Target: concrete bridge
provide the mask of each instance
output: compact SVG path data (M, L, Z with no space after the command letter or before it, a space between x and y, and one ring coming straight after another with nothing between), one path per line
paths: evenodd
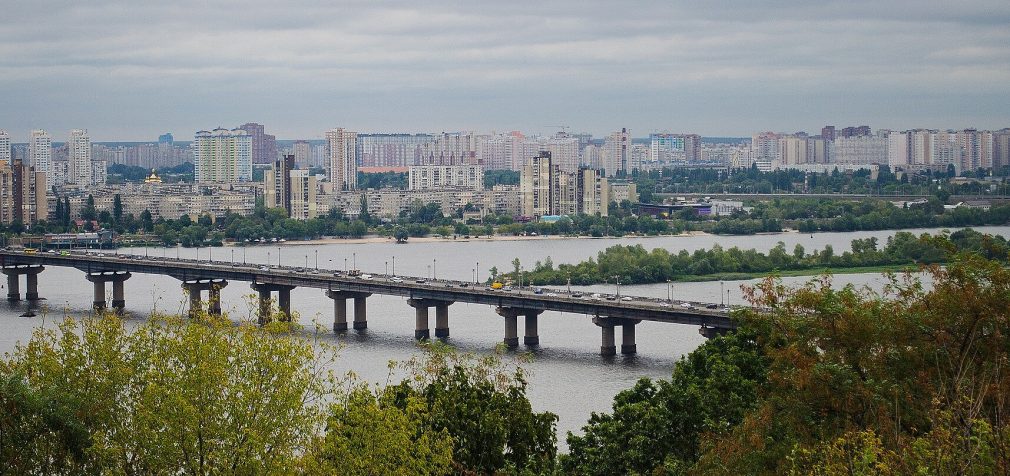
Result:
M106 289L109 282L112 287L112 307L118 311L125 309L125 283L133 273L168 275L180 280L185 291L189 293L191 316L204 311L202 303L207 303L206 313L221 315L220 291L231 281L249 282L259 297L259 316L261 324L271 317L272 294L276 293L281 320L291 318L291 290L298 286L322 289L334 302L334 332L348 331L347 301L353 301L352 330L367 329L366 299L373 294L403 296L415 311L415 339L430 339L430 307L435 309L435 338L449 337L449 306L456 302L492 305L504 319L504 344L512 349L519 346L518 322L521 315L524 322L523 344L530 347L539 346L538 316L546 311L557 311L588 316L601 328L601 354L616 355L615 328L621 327L621 353L636 354L635 326L642 321L700 326L700 334L710 338L737 327L728 316L728 309L705 303L678 301L632 296L618 296L533 288L511 289L493 289L470 282L363 273L352 276L342 271L138 256L76 251L65 254L0 250L0 269L8 278L8 301L20 301L20 276L25 275L27 301L38 300L38 277L47 265L80 269L94 286L94 308L99 310L107 308Z

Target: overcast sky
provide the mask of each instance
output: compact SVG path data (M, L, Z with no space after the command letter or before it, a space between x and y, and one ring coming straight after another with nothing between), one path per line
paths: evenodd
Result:
M61 142L70 128L89 128L93 140L152 140L167 130L188 141L196 130L258 122L280 138L321 138L325 128L344 127L363 132L519 130L546 133L561 125L599 135L626 126L638 137L659 129L715 136L748 136L759 131L817 131L826 124L897 128L1000 128L1010 126L1010 0L913 1L638 1L433 1L423 2L270 0L125 2L36 0L6 2L0 21L0 126L21 143L32 128L46 128Z

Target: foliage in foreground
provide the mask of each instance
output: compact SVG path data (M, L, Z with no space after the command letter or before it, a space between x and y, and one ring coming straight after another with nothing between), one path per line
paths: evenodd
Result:
M566 472L578 474L955 474L972 475L1005 474L1010 470L1010 427L1006 422L1010 391L1010 272L1000 261L971 253L953 254L948 267L926 266L922 279L933 284L927 289L914 274L894 278L882 294L849 286L834 290L827 276L795 290L770 277L750 291L757 310L741 313L738 334L709 341L676 366L671 381L643 381L615 398L613 414L593 415L582 436L568 435L571 454L561 458ZM952 251L955 246L945 237L933 238L932 245Z
M204 317L197 321L158 315L136 326L111 315L79 319L66 318L57 328L40 329L0 363L0 474L442 474L550 471L555 458L554 414L533 412L525 395L526 384L520 367L510 368L497 355L481 358L458 354L443 346L426 347L424 357L408 364L409 376L404 382L375 389L350 379L338 380L325 370L335 353L325 345L306 338L295 324L274 321L263 327Z

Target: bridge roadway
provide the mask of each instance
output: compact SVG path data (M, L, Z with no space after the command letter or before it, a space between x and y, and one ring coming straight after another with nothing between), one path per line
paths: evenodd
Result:
M106 308L106 283L113 283L113 307L120 311L125 307L124 282L134 273L169 275L179 280L190 296L190 314L204 312L221 314L220 291L230 281L248 282L259 293L260 323L273 318L271 293L278 292L276 315L282 320L291 315L290 290L296 287L322 288L334 302L334 331L341 332L348 330L346 300L353 300L354 318L353 329L367 329L366 298L373 294L403 296L415 310L415 339L429 339L428 307L436 308L435 337L448 338L448 306L455 302L493 305L505 320L505 344L513 348L518 346L518 316L525 318L524 345L538 346L537 318L544 310L589 315L602 330L601 353L608 356L616 353L614 327L622 327L622 354L636 353L635 326L643 320L700 326L700 334L711 338L737 326L728 316L728 309L705 303L667 300L636 296L603 295L542 288L502 289L497 290L467 282L365 273L355 277L333 270L272 266L113 254L108 252L76 251L66 254L50 252L25 253L17 250L0 250L0 270L8 276L8 301L20 300L19 276L26 275L28 300L39 299L37 287L38 274L47 266L72 267L81 270L94 285L94 308ZM207 290L208 300L202 300L201 292Z

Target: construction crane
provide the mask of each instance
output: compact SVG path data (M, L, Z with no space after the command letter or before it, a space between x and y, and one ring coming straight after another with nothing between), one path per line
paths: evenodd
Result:
M570 128L572 127L565 125L548 125L542 127L547 127L558 128L562 130L560 131L566 134L567 134Z

